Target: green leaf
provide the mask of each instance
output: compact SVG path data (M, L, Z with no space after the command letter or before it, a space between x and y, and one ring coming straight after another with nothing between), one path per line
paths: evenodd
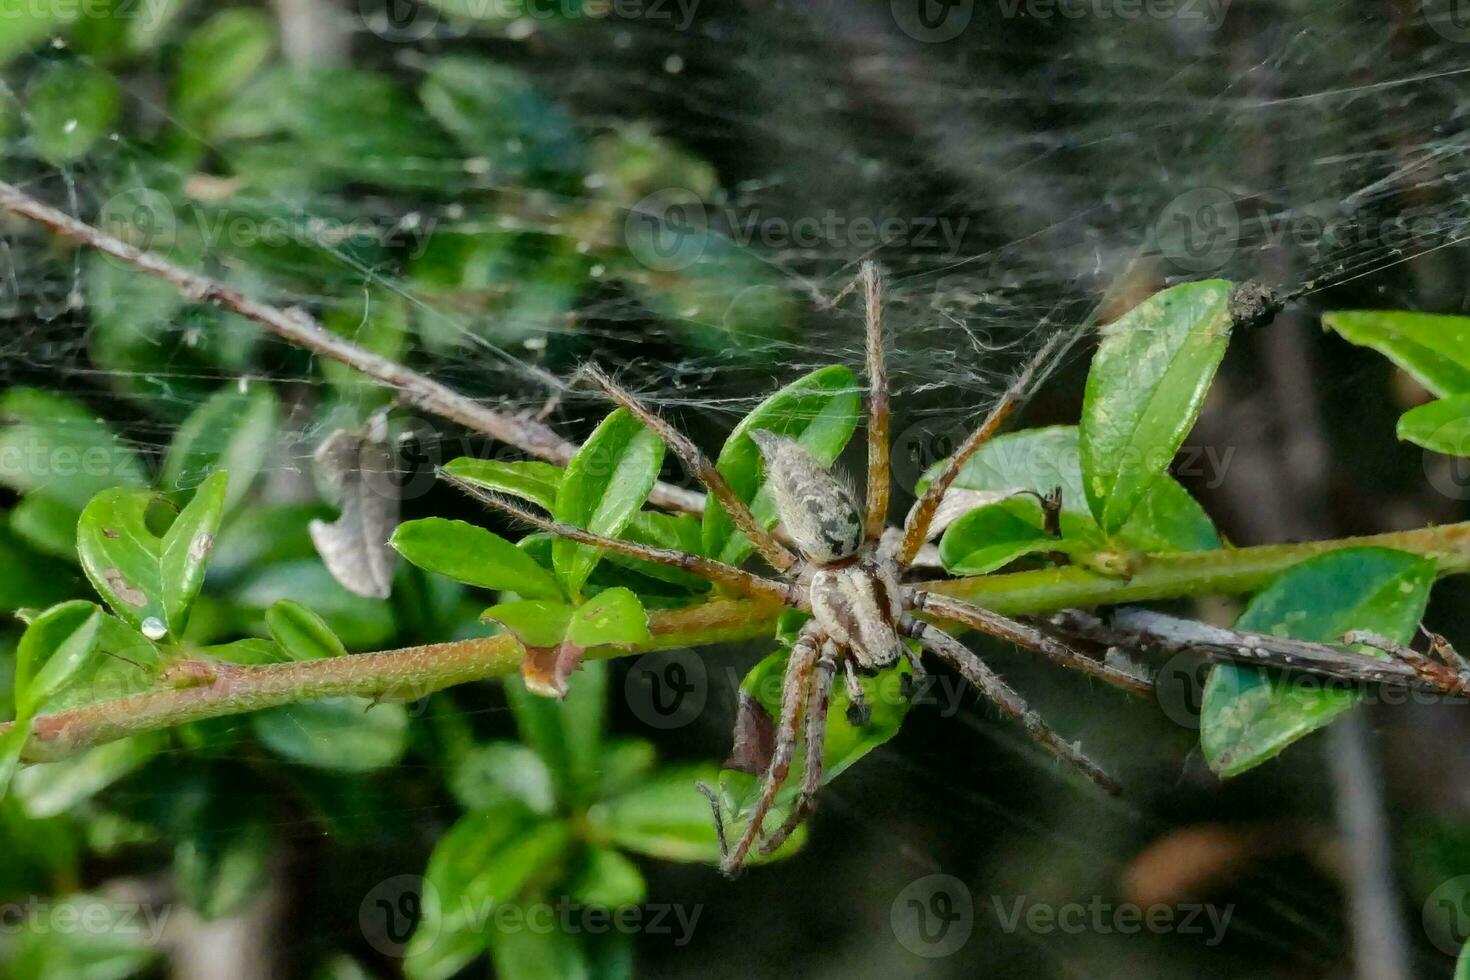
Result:
M84 404L65 396L30 388L13 388L0 398L0 483L24 494L42 493L78 512L101 490L118 486L142 487L148 485L148 474L135 453L123 443Z
M33 719L18 720L15 725L0 735L0 802L4 802L9 793L11 784L19 771L21 754L30 735Z
M539 600L523 600L499 604L488 609L482 614L481 619L499 624L514 635L524 645L538 647L558 647L565 637L568 625L571 621L574 607L564 603Z
M1064 551L1074 544L1080 549L1097 550L1112 546L1153 553L1210 550L1220 547L1219 535L1203 509L1176 480L1166 474L1157 479L1125 525L1109 541L1093 518L1085 497L1079 453L1079 429L1075 426L1053 426L1005 434L992 439L963 466L952 488L990 493L1028 490L1045 495L1058 486L1062 492L1059 522ZM1023 497L1004 503L1007 510L1040 531L1044 525L1041 508L1035 500ZM944 462L940 461L920 479L916 492L922 492ZM1051 550L1056 542L1038 541L1039 550Z
M960 518L947 528L940 542L940 558L946 570L955 575L984 575L1027 553L1060 548L1061 543L1044 532L1039 525L1039 506L1033 498L1014 498L1004 502L978 508Z
M1467 942L1461 951L1457 959L1453 980L1470 980L1470 942Z
M1396 429L1398 437L1435 452L1455 456L1470 456L1470 393L1445 398L1411 409L1399 418Z
M400 703L376 703L360 697L334 697L273 708L250 716L252 730L259 741L273 752L295 763L316 768L352 772L372 771L396 763L406 750L409 720L405 706Z
M1470 392L1470 317L1436 315L1403 311L1341 311L1324 314L1323 324L1350 342L1377 350L1440 398Z
M49 3L35 4L18 4L8 10L6 31L0 33L0 65L7 63L16 55L34 46L51 34L56 33L76 19L83 9L80 5Z
M588 814L598 838L621 849L661 860L715 864L720 860L718 843L708 800L695 788L698 783L713 785L724 777L714 766L668 767L616 797L602 801ZM784 858L799 849L805 841L805 828L800 828L774 856L751 855L751 864Z
M283 599L272 605L266 612L266 625L275 641L293 660L300 661L346 656L346 648L321 617L293 600Z
M6 971L12 976L36 980L116 980L141 975L165 950L163 935L166 918L150 905L140 910L135 903L119 902L116 896L77 894L55 899L38 912L24 916L10 940ZM58 930L54 924L61 922L85 924L85 928Z
M514 903L528 882L562 857L572 839L566 823L538 818L519 804L508 803L489 811L466 815L438 840L425 873L423 914L405 953L404 972L411 980L447 980L485 949L494 931L493 913L499 904Z
M607 690L606 665L596 661L585 663L561 701L530 693L520 679L507 679L504 686L522 742L536 751L550 770L556 783L559 798L563 804L588 803L596 794Z
M76 562L76 526L80 511L44 493L37 493L24 497L10 512L10 529L38 552Z
M40 819L69 813L98 793L141 768L162 751L167 742L167 736L160 732L147 732L114 741L57 761L24 769L16 775L13 788L16 797L31 818Z
M647 887L643 877L634 863L611 848L593 846L585 851L580 867L575 873L568 888L569 895L578 905L616 908L640 904L646 897Z
M537 814L548 815L555 809L555 795L551 773L541 756L529 747L511 742L499 742L473 747L454 765L449 774L449 785L457 800L467 809L473 811L489 810L508 801L519 801Z
M559 928L532 931L524 926L496 932L489 946L497 980L595 980L580 937Z
M552 464L534 461L512 461L484 460L461 456L445 465L444 471L455 478L496 492L508 494L533 502L549 512L553 508L564 474L563 468Z
M565 641L583 649L604 645L630 646L651 641L647 613L635 594L626 588L611 588L603 591L576 609L568 622Z
M1236 624L1238 629L1317 642L1336 643L1350 630L1367 630L1407 643L1420 622L1435 575L1434 562L1414 555L1380 548L1355 548L1331 552L1302 562L1285 572L1254 598ZM1359 691L1326 687L1318 680L1304 677L1278 678L1257 669L1232 664L1214 667L1206 682L1201 713L1201 748L1211 768L1225 777L1235 776L1277 755L1289 744L1330 722L1360 700Z
M275 445L278 413L278 400L269 384L257 383L244 390L235 383L222 388L190 414L177 431L165 457L160 478L161 488L172 491L191 490L208 476L217 473L229 473L229 484L224 506L229 511L245 496Z
M583 153L580 137L570 118L556 105L544 97L529 78L511 67L484 59L451 56L433 59L419 91L424 106L437 122L456 137L465 153L484 161L497 183L523 180L529 174L548 172L569 173L580 169Z
M258 11L250 9L232 9L219 12L194 29L184 41L177 56L174 89L173 110L193 126L208 131L207 119L259 69L266 63L275 44L275 31L269 18Z
M427 518L399 524L390 542L397 551L416 566L482 588L513 592L530 598L560 599L562 594L556 580L530 557L510 542L482 528L462 521L437 518Z
M181 637L189 608L202 585L208 554L220 524L227 487L227 477L222 472L207 479L161 537L148 526L148 510L156 497L147 491L116 489L102 491L84 509L78 525L78 548L82 566L94 588L123 620L147 634L162 629L176 639Z
M1229 304L1231 284L1220 279L1175 286L1157 293L1106 327L1087 379L1081 423L1080 452L1086 498L1099 524L1110 534L1120 530L1167 467L1193 425L1227 345L1231 327Z
M723 446L716 465L739 499L747 503L763 527L773 527L778 518L774 501L764 485L764 473L759 451L748 433L759 428L793 438L826 467L833 463L855 431L861 408L861 400L852 371L842 366L831 366L814 371L770 395L734 428ZM730 564L740 564L754 549L744 535L738 533L719 503L711 498L703 515L703 553Z
M234 914L244 908L270 878L272 852L276 839L271 827L261 815L248 809L241 813L241 800L216 790L204 804L202 813L174 850L173 873L181 898L205 920L217 920Z
M318 558L246 565L246 576L233 588L232 599L239 608L258 610L262 616L269 607L281 599L297 600L321 617L349 649L373 649L388 645L399 630L392 603L353 594L337 583Z
M107 134L117 119L122 105L121 92L117 82L109 73L79 61L56 61L45 64L32 80L27 91L32 135L38 154L49 163L60 165L82 156Z
M664 454L663 442L624 409L617 409L602 422L568 463L552 512L555 519L606 537L618 537L642 507L658 477ZM553 566L567 594L577 598L601 555L600 549L557 537L552 546Z
M22 635L16 649L15 690L16 711L19 718L29 718L39 713L56 694L77 676L94 652L103 618L103 612L92 602L76 600L51 607L33 620Z
M669 514L646 510L639 512L625 530L622 537L627 540L656 547L697 555L701 554L703 549L701 518L692 514ZM615 554L607 554L608 562L635 572L642 576L681 587L689 591L706 592L709 588L708 580L668 565Z

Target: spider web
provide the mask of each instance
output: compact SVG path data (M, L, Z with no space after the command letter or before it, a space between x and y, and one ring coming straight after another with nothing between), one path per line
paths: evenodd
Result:
M310 245L311 277L211 231L195 260L279 306L302 305L364 334L363 305L397 300L413 323L400 357L435 378L513 412L541 412L581 360L609 363L709 447L769 390L823 364L861 364L861 312L856 295L830 307L867 257L883 265L895 418L895 480L905 488L996 398L1019 364L1059 330L1078 337L1062 369L1080 379L1087 328L1167 284L1215 275L1304 291L1301 310L1373 306L1460 313L1466 303L1465 58L1470 42L1449 6L1256 2L954 4L967 24L943 42L893 4L699 3L685 26L677 6L638 5L631 15L461 19L425 6L403 24L368 2L286 30L304 64L341 48L412 96L440 58L467 54L520 70L583 140L582 162L548 180L504 178L498 164L452 145L432 161L433 189L355 179L300 185L249 182L250 205ZM156 355L145 369L110 366L100 357L95 261L11 222L0 250L0 372L7 384L38 384L82 394L145 452L159 454L204 395L245 375L271 377L295 399L294 434L270 465L281 487L298 486L311 449L344 415L323 410L330 384L314 364L269 344L222 352L208 348L241 324L184 309L142 342ZM192 205L228 191L235 157L218 145L181 168L159 143L160 120L178 117L158 70L173 49L117 67L125 109L102 143L65 164L50 163L29 133L33 80L63 57L101 65L83 44L61 40L14 55L0 87L7 179L94 223L111 201L162 188L181 223L195 222ZM414 264L430 235L512 235L516 261L478 285L492 300L436 289ZM1333 946L1327 916L1256 913L1251 929L1278 946L1304 931ZM658 147L655 174L631 178L593 147L598 136ZM548 421L575 437L603 409L570 396L549 406ZM1078 386L1060 384L1032 407L1034 422L1075 420ZM1038 834L1017 799L997 789L993 805L1014 839L1034 847ZM935 783L938 771L899 752L936 799L959 808L990 796ZM1264 885L1280 912L1300 890L1275 876ZM361 220L372 248L343 247L334 236ZM179 36L209 13L190 9L169 29ZM434 448L434 463L469 450L458 443ZM1121 819L1134 829L1155 819L1140 808ZM1322 389L1347 388L1353 377L1324 377ZM839 783L830 791L849 802L864 795ZM1114 714L1078 715L1093 728Z

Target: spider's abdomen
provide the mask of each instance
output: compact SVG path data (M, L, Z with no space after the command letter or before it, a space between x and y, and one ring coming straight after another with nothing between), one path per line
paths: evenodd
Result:
M765 459L766 476L781 523L804 556L812 563L825 564L855 555L862 542L862 520L851 492L795 441L764 430L750 433Z

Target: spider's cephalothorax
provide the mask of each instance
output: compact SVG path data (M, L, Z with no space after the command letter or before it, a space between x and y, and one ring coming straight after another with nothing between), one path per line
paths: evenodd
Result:
M966 461L990 438L1017 404L1051 349L1045 348L934 477L892 539L884 539L889 490L888 401L882 343L878 273L865 263L867 368L869 380L866 502L860 511L854 493L792 439L761 429L750 433L765 462L765 475L784 534L800 554L794 554L757 517L694 443L593 367L586 373L611 397L658 435L698 477L738 529L782 579L771 579L711 558L605 537L541 517L514 503L468 488L491 504L555 534L616 553L678 567L744 593L812 612L793 644L783 678L780 716L774 720L753 702L743 703L733 756L742 768L763 774L760 795L738 840L728 844L717 798L709 790L726 874L738 872L758 841L761 854L777 849L813 809L822 781L827 711L839 671L850 698L849 719L860 725L867 716L858 674L874 673L907 656L917 680L923 667L904 637L948 665L1047 749L1114 793L1118 787L1078 749L1055 733L989 666L931 620L953 621L1035 650L1061 663L1142 694L1150 688L1138 678L1071 650L1034 627L901 580L930 536L940 503ZM764 825L790 769L804 727L804 760L801 793L785 821L773 833Z

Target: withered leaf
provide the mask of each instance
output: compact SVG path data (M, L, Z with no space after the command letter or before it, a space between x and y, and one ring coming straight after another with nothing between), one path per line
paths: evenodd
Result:
M336 522L313 521L309 529L315 548L333 577L349 591L368 598L387 598L391 592L396 555L388 543L398 523L400 510L399 489L394 476L395 457L388 438L386 412L376 413L361 430L336 430L324 440L313 455L318 474L335 490L341 514Z

